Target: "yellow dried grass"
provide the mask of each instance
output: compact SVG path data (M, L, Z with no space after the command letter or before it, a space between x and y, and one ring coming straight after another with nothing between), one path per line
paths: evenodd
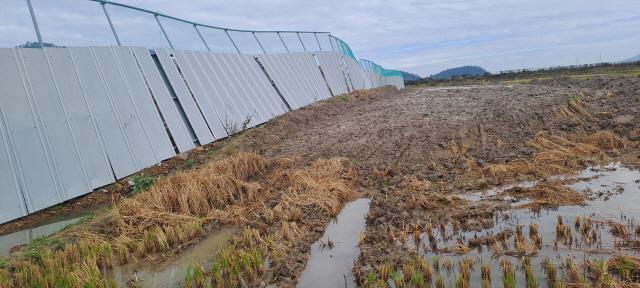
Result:
M358 177L356 172L351 162L345 158L320 159L313 163L309 167L302 169L287 169L276 171L268 177L272 180L275 188L283 189L284 193L282 194L280 203L274 208L280 211L291 211L298 208L304 211L311 211L316 210L334 216L339 212L343 202L348 199L352 198L355 194L352 184Z

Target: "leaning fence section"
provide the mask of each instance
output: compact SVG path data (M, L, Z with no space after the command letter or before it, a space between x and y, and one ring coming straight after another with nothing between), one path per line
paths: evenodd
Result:
M99 5L108 22L117 46L59 47L44 47L33 9L29 6L39 40L36 48L0 48L0 122L0 183L4 184L0 193L0 224L83 195L182 153L263 123L286 112L341 94L388 85L404 88L401 72L382 68L370 60L357 59L348 45L338 38L323 32L283 31L248 31L209 26L130 6L108 1L93 1ZM167 43L154 48L123 45L132 36L119 29L115 8L129 10L151 16ZM201 46L185 45L186 40L176 41L188 32L194 32ZM211 41L215 32L228 42L231 49L220 51L221 41ZM184 30L176 30L171 21L182 25ZM249 49L250 43L257 44L258 49Z

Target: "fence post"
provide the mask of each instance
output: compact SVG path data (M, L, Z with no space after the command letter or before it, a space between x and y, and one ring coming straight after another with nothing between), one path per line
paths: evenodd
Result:
M34 10L32 6L31 0L26 0L27 4L34 27L36 34L40 47L40 48L44 48L43 43L42 37L40 31L36 18Z
M307 51L307 50L305 46L303 41L302 40L300 36L300 33L298 32L296 32L298 38L300 42L301 43L303 48L306 53Z
M211 52L211 50L209 46L201 33L198 28L196 24L193 24L193 26L197 33L199 37L205 46L208 51Z
M175 49L175 48L170 40L170 39L163 26L159 19L158 14L154 14L154 16L160 28L168 43L171 49Z
M328 35L329 41L330 43L333 51L336 52L337 52L335 48L333 43L334 41L332 37L334 37L330 34Z
M252 32L254 38L257 42L264 54L268 54L267 53L263 46L257 37L255 32Z
M228 30L224 29L226 30L224 30L229 39L238 53L238 54L242 54L235 42L232 38L228 32Z
M122 46L121 43L121 42L115 28L114 24L113 24L107 9L106 7L106 3L104 2L100 2L101 6L109 24L118 46Z
M318 45L320 51L324 51L323 50L320 43L316 32L313 33Z
M291 53L290 52L283 39L280 34L280 32L276 32L277 35L281 41L287 52L287 53Z

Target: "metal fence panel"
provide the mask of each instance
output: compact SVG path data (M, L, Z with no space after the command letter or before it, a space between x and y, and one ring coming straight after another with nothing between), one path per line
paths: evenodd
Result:
M332 52L317 52L316 56L328 83L334 95L339 95L343 94L348 93L348 88L340 66L340 55Z
M10 145L8 132L4 125L2 108L0 111L0 181L3 185L0 195L0 203L3 203L3 207L0 210L0 223L3 223L29 214L26 208L18 180L18 176L14 162L11 156L13 150ZM2 105L0 101L0 106Z
M295 109L305 106L313 102L314 97L313 93L309 93L311 89L305 90L306 83L305 83L303 74L300 70L296 70L297 65L294 61L294 57L291 57L292 54L274 54L258 55L258 57L273 80L281 91L283 95L292 108Z
M118 115L115 111L114 104L107 90L104 82L90 48L68 48L76 69L80 82L85 94L89 110L92 114L99 132L99 136L103 143L113 172L118 179L127 176L136 172L138 168L136 157L132 147L125 133Z
M110 47L91 47L96 59L110 96L114 104L114 110L118 115L123 129L130 143L136 157L139 170L149 167L160 162L160 158L156 153L152 145L148 133L143 125L132 101L128 86L125 81L117 61L114 56Z
M283 60L290 65L290 72L297 76L298 82L301 87L303 95L312 103L318 100L325 99L321 95L321 93L315 85L312 73L307 65L306 61L303 58L306 53L292 53L290 54L286 54L280 55Z
M148 86L168 128L179 152L185 152L195 147L195 145L187 123L176 106L171 94L149 52L146 48L138 47L132 49Z
M228 129L229 135L242 129L242 126L251 127L263 121L265 116L254 106L254 102L249 97L246 86L248 84L244 82L242 73L238 68L233 57L229 54L218 54L208 58L219 64L213 73L223 77L222 85L228 87L228 94L219 96L224 97L225 101L235 103L240 113L237 118L225 123ZM212 94L216 92L212 91Z
M231 124L241 121L245 109L242 103L234 97L228 97L233 94L233 86L228 84L227 73L219 73L220 69L216 61L208 58L208 53L197 53L194 55L188 55L194 57L193 61L196 65L197 72L200 77L202 85L205 87L205 95L215 111L219 118L227 134L232 134Z
M154 49L159 61L159 62L180 104L184 110L187 118L196 135L200 144L203 145L213 142L215 138L213 136L200 110L191 93L185 83L183 77L178 70L167 49Z
M194 61L190 54L179 50L174 50L173 53L184 78L193 95L195 100L198 104L205 119L215 138L219 139L228 136L222 121L214 108L213 104L207 96L206 90L203 87L202 73L198 66L198 63Z
M148 86L134 57L133 52L130 47L112 47L114 55L119 64L125 80L134 111L138 116L145 132L155 152L158 162L175 156L175 152L157 108L153 100Z
M343 57L346 65L349 77L353 86L354 91L355 90L367 89L371 88L371 83L367 81L367 76L366 78L364 72L361 68L356 61L348 57Z
M56 204L62 201L47 152L44 147L44 139L40 132L41 127L35 115L27 89L22 77L23 71L18 65L18 59L14 49L0 49L0 92L0 107L5 127L7 131L7 139L13 149L18 177L24 196L24 201L29 212L33 212ZM21 202L16 203L12 202L8 205L3 205L3 211L8 206L21 206Z
M48 56L56 83L67 114L67 119L74 134L79 154L89 182L91 190L112 183L115 179L98 134L98 130L95 122L88 107L84 90L80 83L77 72L68 49L64 48L46 48L45 51ZM59 137L58 134L53 137Z
M245 95L250 108L257 112L258 117L250 122L250 126L254 126L266 122L273 116L264 98L269 95L262 94L261 89L261 85L257 82L259 78L265 78L264 73L257 74L254 70L250 69L248 65L257 65L252 56L235 54L227 54L226 57L227 63L231 66L237 68L237 74L231 74L236 80Z
M297 63L298 67L297 71L302 71L301 75L302 75L306 82L308 88L307 93L314 93L313 100L316 101L326 99L331 97L331 93L328 89L326 82L323 78L318 64L311 53L301 53L297 54L288 54L284 56L293 56L295 62Z
M263 110L266 115L265 122L276 116L287 112L286 107L279 96L258 64L255 59L255 56L247 55L235 55L240 66L243 70L245 80L251 82L250 88L252 89L250 98L257 99Z
M301 107L305 105L304 101L300 101L300 99L292 96L297 94L295 86L290 82L285 80L288 76L285 69L277 62L275 57L271 57L274 55L258 55L257 57L263 66L265 70L269 75L282 94L282 95L293 110Z
M18 49L25 69L25 78L32 95L35 110L43 125L43 133L53 161L53 165L60 181L62 192L61 196L65 200L77 197L93 189L89 183L82 160L80 156L76 136L71 129L70 122L59 91L48 62L48 58L44 49Z

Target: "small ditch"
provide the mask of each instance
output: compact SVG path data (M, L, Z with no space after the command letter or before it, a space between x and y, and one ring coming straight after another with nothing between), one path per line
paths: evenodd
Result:
M358 245L361 233L363 233L366 227L366 216L369 210L370 200L365 198L352 201L345 205L337 217L328 226L322 238L311 246L311 253L307 265L300 278L297 287L309 288L318 287L357 287L355 280L352 274L353 265L360 252Z
M231 236L239 231L239 227L230 226L217 229L196 244L184 250L177 258L158 264L150 264L145 261L118 266L109 271L110 276L121 287L128 287L133 283L139 287L155 287L164 288L183 287L184 276L190 265L197 264L208 263L218 252L221 246L229 240Z
M30 244L33 240L51 235L83 220L86 217L82 216L81 217L69 218L62 218L55 222L31 228L23 229L23 230L0 236L0 257L8 257L13 248L14 249L27 244Z

